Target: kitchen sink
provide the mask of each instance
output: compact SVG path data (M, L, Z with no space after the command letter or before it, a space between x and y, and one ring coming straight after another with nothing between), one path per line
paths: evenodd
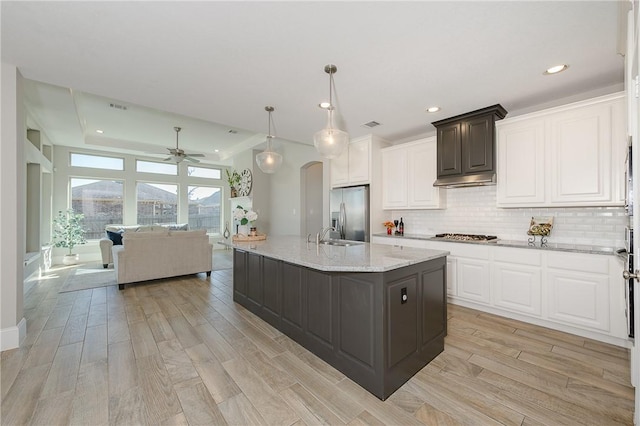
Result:
M320 244L326 245L337 246L343 246L343 247L359 245L363 244L362 242L334 239L330 239L328 240L324 240L320 241Z

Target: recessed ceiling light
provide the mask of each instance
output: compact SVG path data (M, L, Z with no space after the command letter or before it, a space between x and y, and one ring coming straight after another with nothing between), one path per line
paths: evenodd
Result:
M99 129L98 130L97 128L96 133L103 134L104 132L103 130Z
M440 111L440 107L436 106L433 106L426 109L427 112L432 113Z
M218 153L219 151L219 149L215 149L214 152Z
M559 65L553 66L547 69L543 74L548 75L555 74L563 71L567 69L569 66L565 64L561 64L563 65Z
M318 106L323 109L327 109L332 105L328 102L321 102Z

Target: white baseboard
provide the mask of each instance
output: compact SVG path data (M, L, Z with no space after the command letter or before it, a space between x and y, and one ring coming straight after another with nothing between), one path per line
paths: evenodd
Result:
M18 348L24 340L26 336L26 319L22 318L20 322L16 326L10 327L4 329L0 329L0 351L3 351L11 349Z

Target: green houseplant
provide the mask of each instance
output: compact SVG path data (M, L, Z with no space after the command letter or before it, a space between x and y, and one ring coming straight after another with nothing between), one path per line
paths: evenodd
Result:
M79 255L72 252L74 247L86 243L85 235L85 231L82 225L84 214L76 213L72 208L65 211L59 211L57 215L53 220L54 225L53 236L55 247L66 248L70 251L63 257L63 264L70 265L77 263L79 259Z
M240 184L241 180L241 178L240 174L236 171L235 170L231 173L230 174L229 169L224 170L226 171L227 180L229 184L230 188L231 196L233 198L237 197L237 189L236 187Z

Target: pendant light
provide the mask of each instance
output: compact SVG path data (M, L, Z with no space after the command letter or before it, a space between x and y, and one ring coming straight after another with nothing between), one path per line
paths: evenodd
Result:
M265 109L268 113L268 126L269 132L267 136L267 146L264 151L256 155L256 162L259 168L265 173L272 174L281 166L283 159L282 155L272 150L271 141L274 137L271 133L271 114L274 110L274 107L270 106L266 106Z
M339 157L340 155L348 145L349 141L349 134L337 128L334 121L335 107L332 101L333 76L337 71L337 66L330 64L324 67L324 71L329 74L329 91L330 96L328 105L324 103L319 106L327 111L328 119L326 127L318 132L314 136L314 145L317 151L325 158L332 159Z

